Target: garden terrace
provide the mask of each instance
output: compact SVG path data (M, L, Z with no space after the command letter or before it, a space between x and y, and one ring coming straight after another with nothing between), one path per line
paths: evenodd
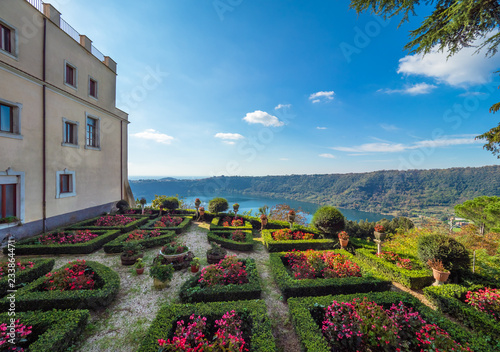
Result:
M79 338L85 327L89 318L89 312L86 310L54 310L49 312L33 311L35 312L16 312L15 319L19 319L19 323L32 327L32 333L26 337L29 342L29 352L44 352L48 351L55 352L60 352L67 351L75 341ZM0 324L4 324L9 325L12 318L7 312L0 315ZM10 346L7 342L3 347Z
M203 286L199 281L201 276L201 272L192 277L185 282L181 288L180 293L180 298L182 302L202 302L225 301L247 300L254 299L259 299L262 292L259 274L256 267L255 260L251 259L241 260L246 267L248 282L243 284L236 284Z
M182 218L181 222L177 225L173 226L154 226L159 222L160 222L163 217L168 217L168 215L163 215L161 218L157 217L149 221L143 226L141 226L141 229L145 229L152 230L152 229L165 230L175 231L176 234L179 234L185 230L191 222L193 218L192 216L182 216L174 215L170 217L173 218Z
M324 278L298 279L294 277L288 265L285 252L270 254L270 260L271 268L275 281L285 297L318 296L329 294L347 294L359 292L382 291L390 290L391 286L391 281L377 278L365 267L357 261L355 257L349 253L343 250L337 250L333 251L321 251L318 253L332 253L344 255L348 260L360 265L362 277L353 276L338 278ZM295 253L304 253L302 252L292 252Z
M390 280L394 280L411 289L420 289L433 283L434 279L430 270L426 269L421 269L423 266L416 258L408 256L401 256L402 258L411 259L411 262L418 268L410 269L405 269L377 256L376 251L369 249L363 248L356 250L356 256L359 262L363 263L373 268L374 271L377 272Z
M113 300L118 292L120 284L120 279L116 272L109 268L99 263L87 260L86 264L94 273L95 288L82 290L48 291L43 290L44 283L48 280L48 276L42 276L16 292L16 311L44 310L59 309L99 309L108 306ZM3 298L0 302L0 310L6 311L10 304L8 298ZM73 266L73 262L55 271L62 271Z
M75 224L65 229L68 230L119 230L124 233L132 230L139 227L147 222L149 218L145 216L126 215L116 215L112 216L104 215L88 220L83 221ZM123 225L103 226L99 226L95 224L103 218L107 218L110 217L116 217L117 219L130 218L134 220Z
M210 229L211 231L218 230L252 230L252 224L241 217L238 216L238 219L243 219L244 223L240 226L231 226L231 224L227 225L229 226L224 226L225 219L228 218L234 219L235 218L228 215L225 216L215 217L211 220ZM233 219L231 223L235 223Z
M221 302L190 304L177 305L177 304L162 306L147 333L138 351L139 352L157 352L159 348L158 341L160 338L165 340L172 338L173 332L176 326L176 322L182 319L187 320L190 315L201 316L207 317L211 322L221 318L226 312L234 310L244 321L245 328L243 336L250 346L251 351L260 352L270 352L277 351L275 343L271 331L271 325L264 302L260 300L255 301Z
M175 236L175 232L170 230L158 230L159 236L157 237L148 237L143 239L135 240L144 248L149 248L161 246L167 242L173 240ZM123 246L126 241L129 237L131 233L143 230L149 233L153 230L140 229L128 233L122 234L112 241L111 241L104 245L104 253L119 253L123 252Z
M312 249L321 250L332 249L336 243L335 240L329 239L321 239L319 234L311 231L302 231L302 232L314 235L313 239L307 240L275 240L273 237L273 233L281 230L262 230L262 237L263 241L269 252L284 252L289 251L294 249L299 250L303 250Z
M432 286L424 288L424 293L427 298L438 307L441 312L448 314L461 323L474 331L481 331L483 334L491 336L492 342L497 340L497 347L500 351L500 322L494 319L490 314L478 310L465 302L467 291L476 291L480 289L484 289L484 286L476 285L468 287L454 284L449 284L438 286Z
M241 230L237 230L227 231L212 231L208 232L207 237L209 241L215 242L219 244L223 247L229 249L240 251L252 251L254 247L254 242L253 238L252 231L248 230ZM243 233L244 239L243 241L237 241L232 239L232 234L236 231L240 231Z
M362 301L365 297L369 301L373 301L380 305L385 309L389 309L393 303L397 305L400 301L417 311L426 322L432 324L436 324L441 328L448 332L452 339L464 345L469 343L472 350L476 352L481 351L490 351L486 347L469 332L459 325L443 317L426 306L409 294L390 292L381 292L379 293L372 293L332 296L292 298L288 300L291 315L296 331L300 338L302 347L304 351L318 352L328 352L332 351L326 339L323 335L321 329L322 318L326 308L331 305L333 301L342 302L351 302L356 298Z
M16 244L15 251L16 255L25 255L74 254L86 254L91 253L100 248L105 244L117 238L120 234L120 230L89 230L92 234L98 236L84 242L76 243L60 243L43 244L39 242L45 237L46 239L50 235L64 234L65 235L71 235L75 232L83 232L87 230L67 230L60 232L55 232L43 234L22 240ZM4 254L6 250L4 247Z
M0 264L5 269L3 274L0 278L0 297L2 297L10 290L16 289L44 275L52 270L55 260L53 259L28 259L23 258L16 260L16 268L19 269L17 263L20 263L26 268L22 270L16 270L15 277L15 281L9 280L8 271L8 261L2 262ZM32 261L33 266L27 264ZM14 283L14 287L10 285Z

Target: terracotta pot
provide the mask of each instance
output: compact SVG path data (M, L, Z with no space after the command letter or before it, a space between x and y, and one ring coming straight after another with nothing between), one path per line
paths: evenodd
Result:
M436 280L442 283L446 282L448 280L450 273L451 272L445 272L439 271L435 269L431 269L433 270L433 275Z
M163 282L156 278L152 278L154 279L153 285L155 289L160 290L164 289L167 286L168 282L168 281Z
M220 255L208 254L207 252L207 260L209 264L216 264L220 262L220 260L224 259L225 255Z
M130 256L132 257L125 256L122 254L120 258L121 258L121 264L127 266L134 265L138 258L143 258L143 255L145 254L140 254L136 256Z
M136 271L137 275L142 275L144 272L145 268L144 267L142 268L136 268Z
M202 217L205 213L205 210L200 210L199 212Z
M347 247L349 240L347 239L348 240L339 239L340 243L340 246L343 248Z
M387 235L386 233L382 233L377 231L374 231L374 235L377 240L384 241L386 239Z
M195 273L199 271L199 266L193 266L192 264L191 268L191 272L194 273Z

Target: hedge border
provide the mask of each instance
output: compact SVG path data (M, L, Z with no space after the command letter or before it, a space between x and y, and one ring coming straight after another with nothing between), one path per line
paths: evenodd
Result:
M152 238L144 239L136 241L139 244L144 248L150 248L163 245L168 242L172 240L176 235L174 231L167 230L159 230L161 234L160 236ZM129 236L130 232L120 235L112 241L106 243L103 247L105 253L119 253L123 252L123 246L127 237Z
M249 282L241 285L234 284L221 286L220 285L202 288L198 285L198 281L202 273L200 272L186 281L182 286L180 290L180 298L183 303L192 302L204 302L227 301L233 301L251 299L259 299L261 295L262 289L260 279L254 259L249 258L247 259L240 259L246 266Z
M100 248L105 244L113 240L120 235L120 231L116 230L91 230L94 234L99 234L99 236L89 241L83 243L69 244L53 244L49 245L33 244L22 244L25 243L30 243L36 240L41 236L46 235L43 234L23 240L16 244L15 251L16 255L32 255L63 254L89 254ZM66 230L61 232L70 232ZM55 231L50 233L55 233Z
M223 215L218 217L214 217L211 222L210 225L210 231L221 230L252 230L252 224L244 218L245 222L244 226L229 226L225 227L220 225L219 224L222 219ZM230 215L226 215L224 216L228 216Z
M329 352L331 351L326 340L322 335L320 326L315 322L310 312L311 309L320 306L328 307L334 300L340 302L347 302L351 301L355 298L363 299L365 297L370 300L389 308L393 303L396 304L401 301L417 310L427 322L436 324L447 331L454 340L462 344L469 342L471 348L476 352L483 352L490 351L489 346L485 345L483 341L474 336L458 324L451 321L424 305L410 294L402 292L380 292L376 293L366 293L346 295L333 295L317 297L311 297L289 298L288 303L293 324L301 342L304 351L321 352Z
M497 347L500 348L500 322L495 321L491 316L486 313L477 310L459 299L469 291L473 291L485 287L481 285L477 285L468 287L454 284L448 284L444 285L427 287L423 289L425 297L437 306L440 311L450 315L466 326L472 329L482 331L486 334L492 336L497 336Z
M62 309L89 309L93 310L102 308L108 306L114 299L119 291L120 279L117 273L109 267L94 261L86 261L86 263L95 273L97 277L96 280L100 288L92 290L68 291L37 291L46 279L44 275L16 292L16 310L21 311ZM10 302L7 298L0 299L0 310L6 310L9 306ZM70 263L56 270L63 270L68 267L72 267Z
M28 268L22 271L16 272L15 279L16 288L20 284L26 284L31 282L51 271L55 263L55 259L35 259L23 258L18 261L32 261L34 264L33 268ZM9 279L7 274L0 281L0 297L4 296L11 287L9 287ZM9 261L7 257L5 261Z
M245 234L245 242L240 242L224 238L217 234L224 233L230 233L233 231L208 231L207 236L208 241L215 242L219 244L223 247L231 250L244 251L253 251L255 243L253 239L252 230L242 230Z
M167 339L173 331L172 329L176 321L183 317L190 316L191 314L207 316L216 316L218 318L228 311L234 310L238 313L248 313L251 321L251 348L250 352L272 352L277 350L272 332L271 323L269 319L265 303L261 300L255 300L253 301L240 301L218 302L190 304L175 304L162 306L156 316L140 346L137 352L157 352L159 348L158 343L158 339Z
M47 312L42 312L38 311L32 312L20 312L16 313L15 318L20 320L20 322L28 326L36 326L46 331L39 335L37 340L29 345L29 352L44 352L48 351L61 352L66 351L82 334L89 319L90 315L87 310L55 310ZM0 315L0 323L7 323L9 326L11 317L6 312Z
M325 250L332 249L336 242L331 239L323 239L303 240L299 240L277 241L273 240L272 235L273 230L263 230L261 233L265 245L269 252L284 252L295 249L298 250L308 250L306 249ZM307 230L305 230L316 235L318 235L317 233Z
M100 218L104 216L122 215L124 214L109 214L107 215L102 215L94 218L79 222L70 226L65 228L65 230L79 230L83 229L92 230L119 230L123 233L132 231L132 230L141 226L149 220L149 216L133 215L134 214L129 215L125 215L125 216L138 219L123 226L108 227L92 226L87 225L96 222Z
M323 278L296 280L290 274L282 260L286 254L285 252L275 253L270 253L270 264L274 279L285 298L293 297L314 296L320 296L330 294L348 294L374 291L372 292L386 291L391 290L392 282L388 280L384 280L373 277L369 271L363 264L359 263L353 255L344 250L335 250L322 252L330 252L339 253L344 255L354 262L359 265L362 270L362 277L334 278Z
M417 270L407 270L396 266L396 265L376 256L378 255L372 253L372 250L364 248L356 249L356 256L360 262L372 267L382 275L403 285L411 289L420 289L433 283L434 279L430 270L423 269ZM414 261L419 262L415 257L409 257ZM402 257L408 257L407 255Z
M193 218L192 216L180 215L178 216L184 219L183 220L179 225L180 226L162 228L154 227L153 224L157 221L159 221L158 217L154 219L149 221L143 226L141 226L141 229L151 230L156 229L164 231L168 230L171 231L175 231L176 234L179 234L183 232L191 222Z

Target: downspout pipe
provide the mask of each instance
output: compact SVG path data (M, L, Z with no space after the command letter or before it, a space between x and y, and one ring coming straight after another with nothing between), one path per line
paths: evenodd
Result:
M43 184L42 186L43 190L42 205L43 218L42 222L43 232L46 232L47 228L46 224L47 220L46 197L46 144L46 83L46 47L47 25L47 20L45 16L43 19L43 39L42 74L43 82L42 113L43 124L42 133L42 180Z

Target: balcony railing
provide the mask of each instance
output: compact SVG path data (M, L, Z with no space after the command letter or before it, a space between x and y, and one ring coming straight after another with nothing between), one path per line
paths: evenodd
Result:
M80 34L68 23L61 17L59 27L66 33L71 37L78 43L80 43ZM44 2L41 0L25 0L43 14L44 12L43 6ZM92 44L91 48L91 52L99 61L103 62L105 59L104 55L94 46Z

